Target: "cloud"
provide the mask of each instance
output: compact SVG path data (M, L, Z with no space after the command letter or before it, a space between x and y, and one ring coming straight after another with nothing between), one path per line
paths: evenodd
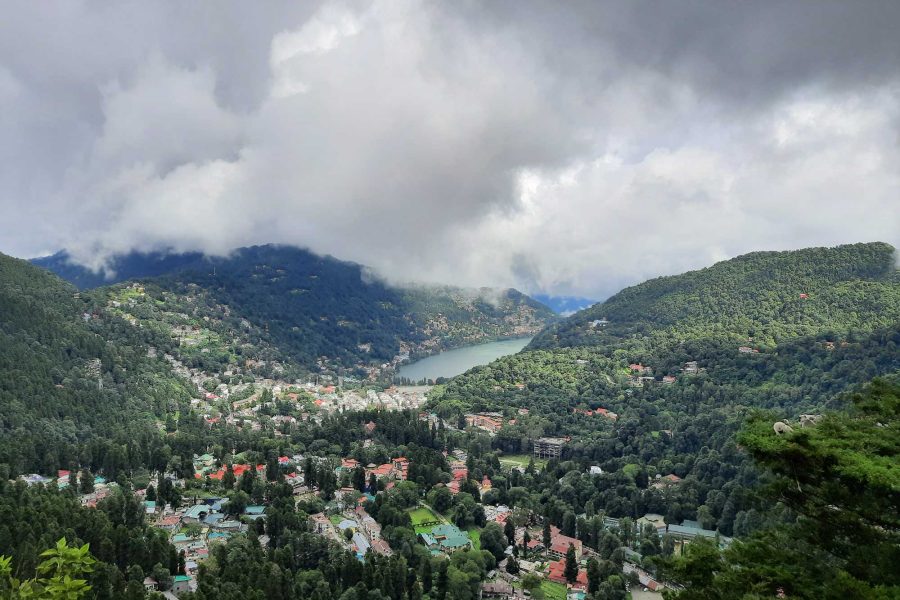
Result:
M273 242L295 244L369 265L389 279L500 286L602 297L643 278L699 267L743 252L880 239L900 243L896 208L900 130L900 43L894 34L900 15L892 4L844 3L662 4L424 3L379 1L271 6L250 13L239 4L128 3L107 7L72 2L59 11L32 4L18 5L0 27L0 251L29 256L67 247L79 261L98 268L114 253L168 248L222 254L241 245Z

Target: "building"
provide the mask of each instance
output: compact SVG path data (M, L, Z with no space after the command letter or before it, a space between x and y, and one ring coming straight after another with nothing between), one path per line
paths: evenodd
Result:
M575 554L577 559L581 559L583 548L582 542L575 538L568 536L562 534L559 528L551 526L551 536L550 547L548 551L551 556L558 559L564 559L567 552L570 546L575 547Z
M176 595L190 591L191 585L191 578L186 575L175 575L171 591Z
M548 580L571 587L571 589L583 591L587 589L587 574L585 569L579 569L577 577L574 583L569 584L564 575L565 569L565 558L549 563L548 568Z
M449 554L462 549L467 549L471 547L471 541L467 535L454 525L450 524L442 524L432 529L430 533L422 533L418 535L429 550L445 552Z
M481 599L510 600L513 598L513 590L509 583L502 581L482 583L480 594Z
M561 457L563 446L566 440L562 438L554 438L544 437L534 441L534 457L542 459L557 459Z

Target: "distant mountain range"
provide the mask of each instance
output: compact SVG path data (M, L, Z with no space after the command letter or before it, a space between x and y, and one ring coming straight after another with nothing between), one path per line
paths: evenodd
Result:
M576 296L553 296L545 294L532 294L531 297L549 307L556 313L562 316L569 316L579 311L589 307L598 301L587 298Z

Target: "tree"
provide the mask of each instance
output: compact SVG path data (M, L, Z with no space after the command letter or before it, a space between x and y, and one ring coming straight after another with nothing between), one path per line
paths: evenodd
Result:
M566 579L570 584L576 582L578 575L578 563L576 557L576 553L574 545L570 544L566 552L565 558L564 575Z
M507 560L506 569L509 574L515 575L519 573L520 569L519 565L515 558L511 556Z
M531 537L526 527L523 536L523 543L522 545L523 557L528 558L528 546L531 541Z
M588 593L592 595L596 594L599 588L601 581L600 567L596 559L591 558L588 560L587 567Z
M227 463L225 469L224 475L222 480L223 486L226 490L233 490L236 482L236 480L233 469L231 463Z
M19 580L13 577L12 557L0 556L0 590L5 598L15 599L56 600L77 600L85 597L92 587L81 576L91 572L96 561L90 554L88 544L78 547L69 547L62 537L54 548L44 551L40 556L45 559L37 566L38 577L30 580Z
M695 540L685 548L684 556L670 560L665 567L670 578L688 588L672 598L724 598L782 589L789 598L891 598L900 596L900 574L894 566L900 563L900 476L895 467L900 457L900 436L892 435L900 423L900 382L875 380L862 392L853 396L850 410L826 416L814 426L779 435L773 432L771 415L759 414L753 417L737 438L758 464L771 472L770 502L787 505L796 516L793 520L783 519L720 552L714 543Z
M422 591L427 594L431 592L433 580L431 558L425 558L422 562L421 580L422 584Z
M352 477L353 483L353 487L360 492L366 492L366 483L365 470L361 467L358 466L353 472Z
M80 493L85 494L91 494L94 490L94 477L89 470L86 468L81 471L81 475L79 485L79 489Z
M508 545L515 545L515 527L511 520L507 519L504 525L504 533L507 539Z
M482 530L480 540L482 549L491 553L497 561L502 560L505 555L506 539L502 530L497 523L491 522Z
M545 519L542 534L542 540L545 552L549 551L550 546L552 537L551 534L551 527L549 519Z

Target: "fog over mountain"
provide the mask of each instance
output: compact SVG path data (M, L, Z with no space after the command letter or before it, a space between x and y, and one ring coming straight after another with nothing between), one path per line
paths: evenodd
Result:
M224 254L237 247L268 243L292 244L369 265L391 280L516 287L531 292L604 298L629 283L686 270L746 252L878 240L900 244L900 35L900 4L887 2L621 3L446 3L389 1L261 4L206 2L72 2L7 4L0 33L0 251L28 258L65 248L82 264L101 268L112 254L166 249Z

